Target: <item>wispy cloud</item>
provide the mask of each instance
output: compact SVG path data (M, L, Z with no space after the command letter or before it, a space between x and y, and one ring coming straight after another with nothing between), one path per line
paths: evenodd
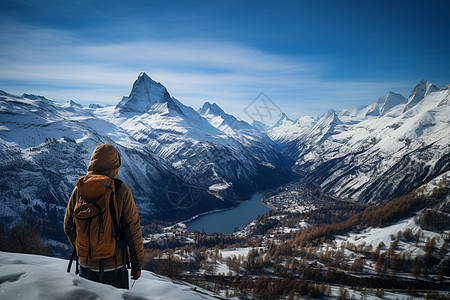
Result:
M89 43L65 31L28 26L16 23L6 28L0 36L1 47L0 52L0 88L13 92L36 92L57 100L73 99L82 103L92 102L114 104L118 102L122 96L128 94L132 83L141 71L145 71L154 79L164 84L171 94L183 102L196 108L201 106L204 101L215 101L227 111L239 116L248 103L261 91L265 91L283 109L304 114L317 114L330 107L336 107L336 101L353 107L356 101L374 100L373 94L380 96L387 91L387 82L334 82L325 80L323 76L330 61L325 59L287 56L277 55L239 44L206 40L179 40L175 41L145 40L131 42ZM394 84L390 81L389 86L396 85L400 88L410 87L411 83L402 82Z

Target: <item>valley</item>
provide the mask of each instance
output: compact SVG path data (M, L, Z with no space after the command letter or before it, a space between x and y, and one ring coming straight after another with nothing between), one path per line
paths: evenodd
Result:
M418 298L447 299L450 280L448 245L450 234L449 185L444 185L450 177L448 172L437 180L403 197L390 200L384 206L336 203L329 203L316 207L305 207L302 212L291 212L281 209L274 210L250 222L244 229L232 234L212 233L186 230L185 224L180 223L168 227L160 226L154 233L149 233L146 242L146 268L170 277L182 279L219 294L226 298L251 298L262 299L304 297L368 298L375 297L393 299L413 297ZM426 225L430 209L441 208L446 205L444 223L440 228Z

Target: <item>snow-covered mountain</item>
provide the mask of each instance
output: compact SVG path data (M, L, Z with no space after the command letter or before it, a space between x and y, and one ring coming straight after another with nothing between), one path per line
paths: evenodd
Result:
M416 86L409 97L406 101L403 111L404 112L418 104L423 98L432 93L436 92L439 88L425 80L426 79L422 79L419 84L416 85Z
M365 116L381 116L395 106L403 102L406 99L400 94L394 93L390 91L389 93L384 96L379 98L378 99L374 104L370 105L365 113Z
M395 93L391 91L384 96L378 98L376 102L368 106L359 106L355 108L351 109L344 109L338 112L338 116L342 121L346 122L359 121L372 117L378 117L383 115L392 108L404 102L406 98L399 94Z
M128 112L135 113L137 112L144 113L149 111L153 104L158 103L171 103L172 99L164 86L160 83L154 81L144 73L141 73L136 81L134 82L132 90L129 96L127 97L124 96L121 101L117 104L116 109L121 112Z
M154 218L171 219L185 218L202 212L233 205L229 202L210 195L205 191L190 188L182 178L177 170L127 133L124 129L96 116L92 110L73 103L58 104L43 97L25 94L20 97L0 91L0 178L1 194L0 221L10 226L24 218L33 218L37 216L46 220L57 231L48 233L53 238L65 241L62 231L62 222L67 201L78 178L86 173L88 163L92 152L97 145L104 143L113 144L121 154L122 164L118 176L131 188L142 219L144 223ZM172 193L178 193L184 196L180 199ZM186 203L192 204L187 211Z
M274 148L278 147L264 132L242 120L239 120L232 115L228 114L224 111L215 103L205 102L203 106L197 111L201 116L208 120L209 123L235 140L248 147L255 147L263 149Z
M143 72L135 82L129 96L122 99L115 107L83 106L72 101L62 104L56 103L41 96L31 95L14 96L5 92L0 92L0 184L2 192L0 214L2 222L11 225L23 216L39 215L53 223L59 232L55 236L63 237L60 225L67 201L78 177L85 174L91 153L96 146L103 143L113 144L119 151L123 162L118 176L130 186L144 222L155 218L177 220L190 217L203 212L231 206L258 190L267 188L290 179L291 172L280 154L273 148L275 144L248 125L230 132L216 128L194 110L169 95L165 87L150 78Z
M286 181L291 175L281 155L274 148L273 142L266 136L261 134L245 122L239 121L233 116L226 114L218 105L206 104L199 110L201 114L172 97L162 85L154 81L144 73L140 73L129 96L124 98L115 108L107 108L98 110L94 113L100 118L107 120L124 130L144 147L162 158L174 167L182 176L196 186L217 194L218 187L222 187L218 194L221 198L242 199L259 189L264 189L282 181Z
M294 168L297 172L306 175L306 179L315 184L322 192L340 198L366 202L381 202L403 194L428 181L450 168L450 107L449 103L450 85L439 89L423 79L414 89L409 98L405 99L400 95L391 92L380 98L372 105L339 112L329 111L321 117L313 125L287 140L283 140L284 152L296 161ZM293 132L298 129L291 123L288 127L285 123L270 129L269 136L281 130Z
M316 117L305 116L301 117L294 121L289 118L283 112L280 119L273 125L266 129L267 133L272 140L278 143L282 144L293 140L301 136L310 128L315 125L317 121Z
M205 102L203 106L198 110L198 113L209 121L210 124L222 131L233 134L235 131L246 130L255 130L247 122L238 120L233 116L224 112L216 103L211 104L210 102Z
M2 299L33 299L37 300L66 299L193 299L217 299L217 295L195 286L186 283L173 281L143 269L141 277L134 284L130 281L130 290L119 289L112 286L98 283L82 278L72 273L66 273L68 261L62 259L36 255L0 252L0 267L2 271L0 279Z
M68 198L78 177L85 174L90 155L97 144L108 143L115 145L121 154L123 163L119 175L131 188L144 222L153 218L180 219L214 209L232 206L256 191L273 187L293 179L291 167L312 185L331 196L363 202L380 202L405 193L450 169L450 129L449 86L440 89L424 80L419 83L408 98L391 92L377 100L374 104L341 111L330 110L320 117L302 117L294 121L283 115L275 125L262 127L255 123L251 125L225 112L216 104L206 103L197 111L172 97L164 86L142 72L134 83L131 92L115 106L102 107L97 105L86 107L71 101L61 105L41 96L24 94L19 97L0 91L0 155L1 221L9 225L23 217L42 216L57 228L56 236L62 236L60 224Z

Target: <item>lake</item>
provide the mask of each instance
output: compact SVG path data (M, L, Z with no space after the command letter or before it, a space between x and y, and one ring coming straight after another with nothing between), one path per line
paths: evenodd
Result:
M256 219L258 215L264 214L270 211L271 209L260 204L263 194L254 194L249 201L241 202L238 206L231 209L219 211L204 215L202 215L186 224L188 229L201 231L203 228L207 233L210 232L233 233L236 226L241 229L247 225L248 221Z

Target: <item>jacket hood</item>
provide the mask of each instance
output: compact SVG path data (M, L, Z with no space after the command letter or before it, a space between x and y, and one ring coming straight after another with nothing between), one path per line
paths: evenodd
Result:
M115 147L109 144L104 144L97 146L92 155L90 161L87 174L99 174L108 176L115 179L117 177L119 169L121 163L119 154Z

